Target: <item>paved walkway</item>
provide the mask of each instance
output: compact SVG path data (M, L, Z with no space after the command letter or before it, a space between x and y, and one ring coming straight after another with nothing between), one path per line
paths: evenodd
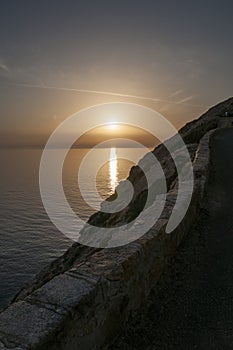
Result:
M233 130L227 130L216 135L212 151L213 164L211 174L211 182L208 189L208 196L206 200L205 207L201 212L197 224L180 248L176 256L170 263L162 279L151 293L140 313L129 320L128 324L110 349L133 350L140 349L147 350L152 349L161 350L188 349L209 350L215 349L228 350L233 349Z

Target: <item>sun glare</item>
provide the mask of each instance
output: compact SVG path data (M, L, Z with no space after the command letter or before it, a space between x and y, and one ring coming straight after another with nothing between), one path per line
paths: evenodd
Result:
M117 122L111 122L107 125L108 127L108 128L112 130L116 130L117 129L119 125L118 126Z

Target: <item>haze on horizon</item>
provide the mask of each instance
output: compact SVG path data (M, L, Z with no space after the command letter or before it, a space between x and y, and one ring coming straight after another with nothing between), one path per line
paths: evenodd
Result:
M1 120L0 147L17 146L40 146L44 144L51 133L64 119L82 109L98 104L110 102L128 102L137 103L156 110L162 114L178 128L187 122L199 116L212 105L231 96L233 85L232 72L233 50L232 44L233 24L232 19L233 5L232 1L202 1L188 2L183 0L174 2L166 1L124 1L112 2L104 0L96 1L64 1L57 0L34 2L27 0L18 1L13 0L0 3L0 112ZM93 136L87 137L83 145L92 145ZM147 139L139 132L136 137ZM95 137L99 140L97 133Z

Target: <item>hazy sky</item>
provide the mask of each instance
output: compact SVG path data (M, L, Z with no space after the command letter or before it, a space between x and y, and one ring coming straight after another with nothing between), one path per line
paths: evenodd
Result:
M160 112L170 120L178 128L187 121L197 117L210 106L233 95L233 78L232 67L233 57L233 2L208 0L185 1L136 1L109 1L96 0L88 1L62 1L6 0L0 2L0 112L1 122L0 145L13 144L42 144L50 133L61 121L82 108L103 102L120 101L133 102L148 106ZM92 91L114 93L131 96L118 96L93 92ZM74 90L91 90L92 92L78 91ZM142 99L133 96L146 97Z

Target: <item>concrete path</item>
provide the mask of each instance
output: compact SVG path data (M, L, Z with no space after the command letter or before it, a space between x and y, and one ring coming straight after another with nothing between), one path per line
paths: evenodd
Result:
M188 349L208 350L215 349L228 350L233 349L233 130L220 131L215 137L212 152L212 162L211 179L205 204L197 224L180 248L176 256L169 264L161 280L151 293L140 313L129 320L128 324L110 349L132 350L139 349L147 350L152 349L161 350Z

